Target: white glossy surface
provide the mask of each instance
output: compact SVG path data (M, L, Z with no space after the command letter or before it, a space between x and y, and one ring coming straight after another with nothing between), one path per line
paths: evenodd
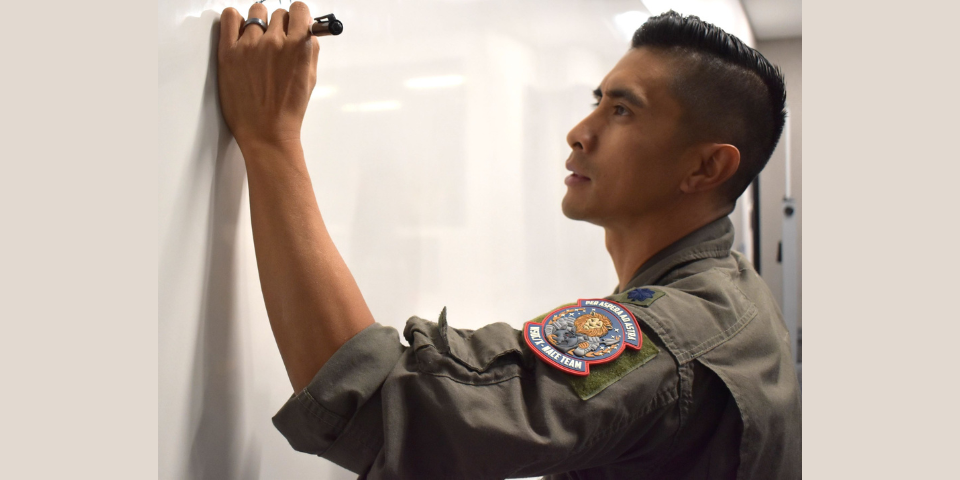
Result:
M519 327L522 322L569 300L609 294L617 282L598 228L564 219L559 207L565 187L566 132L590 111L591 92L629 46L613 20L616 14L646 8L638 1L373 1L308 3L316 16L333 12L346 26L342 36L322 38L318 84L304 123L304 145L319 204L335 240L379 322L401 328L411 314L434 319L445 305L453 326L471 329L500 320ZM330 462L293 451L269 419L292 392L273 340L260 293L251 232L242 159L220 116L216 98L215 45L219 12L231 2L172 0L159 3L160 277L160 439L160 479L356 478ZM233 3L245 16L249 5ZM271 11L281 3L267 0Z

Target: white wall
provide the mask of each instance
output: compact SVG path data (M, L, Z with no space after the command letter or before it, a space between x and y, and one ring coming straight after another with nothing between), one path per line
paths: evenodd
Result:
M308 3L316 16L332 12L345 23L343 36L322 38L318 86L304 122L304 147L319 203L330 230L378 321L400 329L411 314L433 319L446 305L452 325L471 329L497 320L517 325L566 301L609 294L617 282L598 227L566 220L559 210L568 149L564 136L590 109L592 90L628 47L628 39L613 25L614 14L644 7L633 1L381 1ZM159 3L160 279L160 411L160 479L354 478L329 462L293 451L269 421L292 392L270 331L258 283L242 157L220 118L216 92L215 45L219 12L230 3L199 0L172 0ZM416 90L405 86L408 79L442 75L463 76L460 85ZM233 4L245 14L249 3Z

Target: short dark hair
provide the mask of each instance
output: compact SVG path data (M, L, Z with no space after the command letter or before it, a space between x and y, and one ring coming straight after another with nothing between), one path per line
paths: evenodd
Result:
M735 36L695 16L684 16L672 10L650 18L633 34L632 48L649 47L665 52L678 62L679 69L671 87L684 110L682 121L685 125L683 139L690 142L711 141L733 144L741 153L739 170L720 188L727 201L735 202L766 165L780 139L785 122L786 90L781 70Z

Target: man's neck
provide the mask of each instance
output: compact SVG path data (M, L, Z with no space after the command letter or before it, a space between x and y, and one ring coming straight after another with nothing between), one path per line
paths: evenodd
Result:
M660 251L700 228L730 213L729 211L714 211L701 209L693 213L681 208L665 212L658 212L612 225L604 225L606 247L614 264L619 281L619 291L624 291L640 267Z

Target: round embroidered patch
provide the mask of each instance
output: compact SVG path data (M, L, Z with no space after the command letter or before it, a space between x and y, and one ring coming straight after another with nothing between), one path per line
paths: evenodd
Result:
M568 373L576 375L589 375L589 365L612 361L620 355L626 346L636 349L641 349L642 337L634 315L625 307L617 302L601 299L581 299L576 306L563 307L549 313L539 322L527 322L524 327L524 338L529 347L548 364Z

